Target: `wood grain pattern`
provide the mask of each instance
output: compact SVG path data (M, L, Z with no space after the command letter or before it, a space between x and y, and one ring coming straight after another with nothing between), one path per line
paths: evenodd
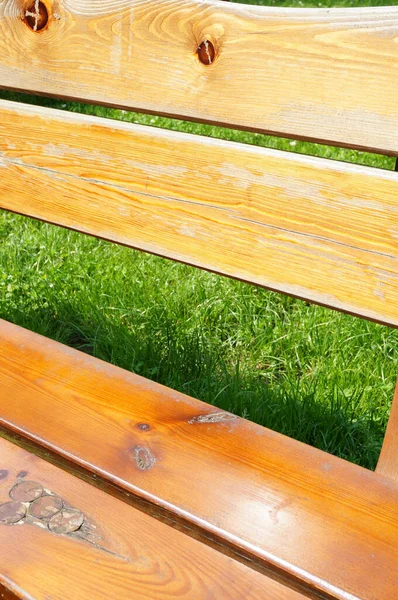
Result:
M3 0L0 4L0 83L2 87L76 99L266 132L398 154L398 90L396 83L398 60L398 7L352 9L283 9L240 5L212 0L98 0L42 0L49 12L48 24L38 32L26 24L26 9L34 0ZM198 58L197 49L206 42L212 44L216 56L210 65L202 64Z
M383 476L388 477L398 482L398 383L397 385L393 401L389 420L382 449L377 466L376 471Z
M395 326L398 321L398 173L345 164L184 134L4 102L0 106L0 207L178 260Z
M0 424L96 475L97 480L105 480L161 509L172 518L202 530L208 538L219 542L262 567L281 573L295 582L300 581L322 597L343 600L397 600L398 589L398 484L393 481L249 422L219 411L210 406L3 321L0 326L0 388L2 397L7 399L0 407Z
M122 600L163 600L177 598L191 600L240 599L262 600L267 597L276 600L300 600L304 598L301 594L265 576L135 509L4 440L0 440L0 465L7 468L7 477L0 480L0 506L10 500L9 491L16 482L23 481L17 477L20 472L26 472L24 478L38 482L84 513L85 519L82 528L71 534L56 534L26 518L17 525L6 525L0 522L0 597L46 600L50 598L70 600L97 600L115 598ZM46 523L41 518L38 524Z

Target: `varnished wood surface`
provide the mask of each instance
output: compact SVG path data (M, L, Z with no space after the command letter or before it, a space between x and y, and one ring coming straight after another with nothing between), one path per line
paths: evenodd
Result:
M218 411L212 407L3 321L0 326L0 424L95 474L98 480L106 480L137 497L145 499L177 519L201 530L211 539L219 541L260 566L283 572L293 581L300 580L329 598L344 600L397 600L398 589L398 486L395 482L244 420Z
M397 385L391 411L388 425L382 449L376 470L377 472L398 482L398 385Z
M398 89L396 82L398 59L397 31L398 25L398 6L357 9L293 9L247 6L213 0L60 0L43 0L48 12L48 23L39 31L33 29L45 23L42 9L39 20L30 15L35 0L3 0L0 4L0 86L210 122L357 147L398 154ZM198 47L206 62L205 43L210 50L211 64L203 64L198 58Z
M301 594L265 576L135 509L4 440L0 440L0 597L42 600L108 600L112 598L123 600L164 600L178 598L190 600L247 599L298 600L305 598ZM30 489L35 485L42 494L34 502L24 489L23 503L27 515L17 524L4 524L4 504L14 501L10 496L10 491L23 482L29 482ZM57 528L45 510L50 491L64 507L57 515L57 505L53 517L57 516ZM74 531L62 533L69 524L65 516L65 507L82 517L74 523L76 528L84 517L82 525ZM37 519L31 519L31 514L38 515Z
M398 326L398 173L357 166L140 126L4 102L0 102L0 207L75 229L208 269L392 325Z

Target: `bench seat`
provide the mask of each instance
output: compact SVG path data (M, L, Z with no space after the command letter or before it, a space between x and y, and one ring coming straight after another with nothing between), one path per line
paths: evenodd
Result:
M302 594L268 577L134 508L5 440L0 440L0 460L9 468L0 471L0 517L8 513L8 526L0 525L0 597L8 599L44 600L66 598L70 600L107 600L113 598L120 600L166 599L173 598L207 600L211 598L260 600L265 597L277 600L305 600ZM12 523L27 511L17 525ZM219 573L228 573L228 577L221 577ZM63 508L55 512L62 504Z
M398 596L398 487L396 482L196 400L4 321L0 321L0 396L3 400L0 424L6 436L93 483L103 487L127 503L171 524L170 535L180 528L203 542L216 545L222 555L232 556L287 582L298 591L302 585L305 593L343 600L395 600ZM61 482L64 489L68 489L67 478ZM40 469L56 469L40 463ZM373 575L365 579L362 574L369 572ZM22 527L18 539L23 540Z

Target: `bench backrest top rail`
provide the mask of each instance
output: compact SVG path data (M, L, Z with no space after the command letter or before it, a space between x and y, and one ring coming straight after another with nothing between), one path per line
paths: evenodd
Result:
M0 4L0 87L55 96L196 120L303 139L307 139L398 155L398 7L351 9L288 9L241 5L214 0L114 0L4 0Z
M299 155L241 144L4 101L0 101L0 207L286 293L398 327L398 173Z

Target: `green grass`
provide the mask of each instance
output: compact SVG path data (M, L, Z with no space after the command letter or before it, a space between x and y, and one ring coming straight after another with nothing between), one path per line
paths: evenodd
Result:
M155 380L369 468L374 468L383 438L397 371L398 337L394 330L231 280L1 211L0 221L0 316L11 321ZM395 161L391 158L335 148L127 112L2 92L2 96L75 111L277 148L392 169ZM389 2L252 2L247 4L310 6L360 6L393 4Z

